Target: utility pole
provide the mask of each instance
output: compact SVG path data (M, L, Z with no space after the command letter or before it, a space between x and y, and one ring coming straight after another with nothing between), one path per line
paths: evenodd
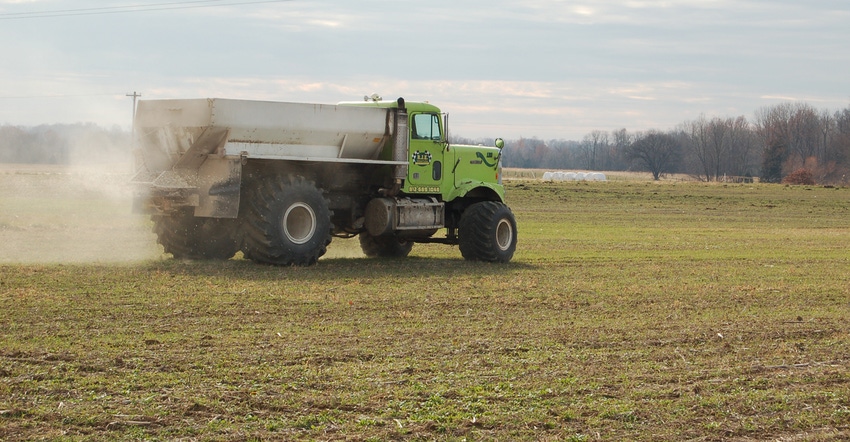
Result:
M137 98L139 98L143 95L134 91L132 94L126 94L127 97L131 97L133 98L132 127L132 131L134 137L135 135L135 124L136 106Z

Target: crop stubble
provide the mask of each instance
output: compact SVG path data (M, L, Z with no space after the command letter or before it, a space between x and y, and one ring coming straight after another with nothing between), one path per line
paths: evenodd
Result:
M89 263L13 262L0 265L0 437L5 440L56 439L350 439L714 440L841 440L850 437L850 394L848 320L850 308L848 189L685 183L549 183L517 180L508 183L509 203L518 217L520 240L515 260L506 266L464 262L455 247L417 245L409 259L398 261L358 258L356 241L336 241L319 265L307 268L275 268L236 259L221 263L174 261L150 254L135 261ZM98 219L98 233L136 232L133 240L150 239L147 221L107 207ZM82 207L105 207L100 194L82 197ZM4 228L26 236L28 227L6 217ZM18 201L19 220L39 211ZM78 232L86 228L69 220L66 228Z

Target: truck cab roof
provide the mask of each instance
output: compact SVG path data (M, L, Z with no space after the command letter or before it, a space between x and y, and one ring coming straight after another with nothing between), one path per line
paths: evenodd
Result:
M428 112L439 113L441 112L438 107L426 102L408 102L400 98L399 100L391 101L387 100L375 101L343 102L339 102L338 105L343 106L368 107L384 108L385 109L399 107L399 101L403 102L405 108L410 112Z

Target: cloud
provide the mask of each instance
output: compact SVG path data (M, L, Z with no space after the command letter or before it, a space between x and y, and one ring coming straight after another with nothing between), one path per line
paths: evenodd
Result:
M415 4L377 0L316 0L159 12L3 22L0 39L16 43L1 46L0 121L21 124L79 121L90 118L101 124L126 123L130 101L124 95L135 90L147 98L229 97L234 98L333 103L377 93L388 99L428 100L451 112L455 133L471 136L517 135L580 139L587 130L617 128L667 128L692 115L731 112L748 113L777 99L798 98L833 108L845 106L850 95L844 73L850 68L845 52L850 33L850 6L842 1L625 0L435 1ZM78 98L10 100L3 96L67 95ZM37 5L0 1L5 11L33 10ZM69 0L52 0L51 8L71 8ZM92 7L100 4L81 0L73 8Z

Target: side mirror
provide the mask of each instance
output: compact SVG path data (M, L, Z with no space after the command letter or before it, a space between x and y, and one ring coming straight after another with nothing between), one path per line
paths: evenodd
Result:
M505 144L504 145L504 140L501 138L497 138L495 141L495 147L497 147L499 149L503 149Z

